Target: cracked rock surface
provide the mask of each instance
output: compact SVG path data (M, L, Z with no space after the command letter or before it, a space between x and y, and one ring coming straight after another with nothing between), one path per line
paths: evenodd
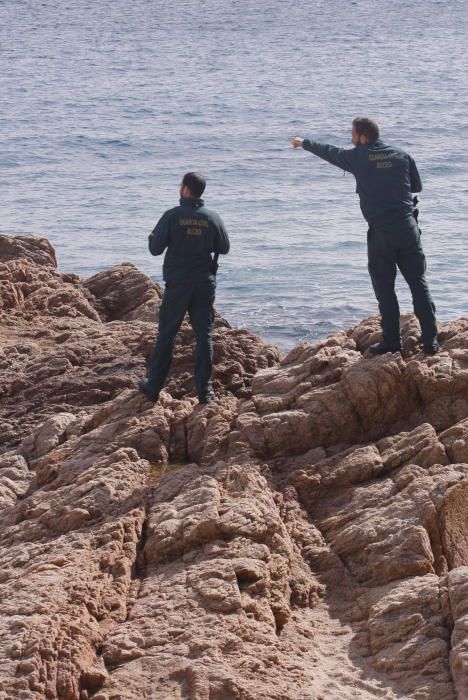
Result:
M418 347L418 325L412 316L402 318L404 354L368 358L367 347L379 337L378 318L368 319L317 344L297 346L285 357L246 330L233 329L217 315L214 334L216 403L198 406L193 391L193 339L188 323L182 328L168 386L154 406L135 391L135 376L142 376L151 350L162 290L135 267L125 263L86 280L57 271L55 253L47 240L31 236L0 237L0 700L324 700L361 699L468 700L468 320L462 319L440 328L441 353L427 358Z

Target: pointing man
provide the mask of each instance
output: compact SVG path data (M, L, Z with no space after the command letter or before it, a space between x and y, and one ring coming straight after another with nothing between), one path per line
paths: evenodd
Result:
M412 295L414 310L421 327L421 340L426 353L435 354L438 350L435 308L425 279L426 263L420 239L420 233L415 216L412 193L421 191L422 185L414 160L402 150L384 144L379 137L379 127L372 119L357 117L352 122L352 149L344 149L296 137L291 141L294 148L301 147L334 165L355 175L362 214L369 224L368 237L368 268L381 315L382 341L373 345L368 349L374 354L403 351L399 325L399 306L395 291L395 280L398 267L409 286Z
M154 255L160 255L167 248L163 268L163 277L166 284L159 315L158 335L149 367L148 378L140 380L139 389L149 401L156 402L169 372L176 336L187 310L196 340L195 381L199 402L208 403L215 398L211 385L213 351L211 335L216 284L216 263L210 254L228 254L230 246L229 239L221 218L214 212L206 208L201 198L206 186L205 180L199 173L191 172L184 175L180 187L180 205L165 212L156 225L149 237L149 250Z

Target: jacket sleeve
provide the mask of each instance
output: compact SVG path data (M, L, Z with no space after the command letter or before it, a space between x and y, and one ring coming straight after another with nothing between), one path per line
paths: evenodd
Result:
M167 211L159 220L149 237L149 249L151 254L155 256L162 254L165 248L168 246L169 238L171 211Z
M409 156L409 161L410 167L409 171L411 187L411 192L417 193L422 191L422 184L419 173L416 166L415 162L411 156Z
M216 225L217 231L215 239L215 253L226 254L230 251L230 243L228 235L225 227L223 222L219 216L217 219Z
M302 146L305 150L309 151L324 160L344 170L352 173L354 172L355 156L356 149L343 149L330 145L304 139Z

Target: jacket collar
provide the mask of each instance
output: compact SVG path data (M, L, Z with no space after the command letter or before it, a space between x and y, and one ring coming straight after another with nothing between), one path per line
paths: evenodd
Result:
M383 141L379 138L375 139L373 141L369 141L367 144L363 144L366 145L368 147L381 147L385 145Z
M179 201L180 201L180 205L181 205L193 208L199 208L203 206L204 204L204 200L200 198L185 197L181 197Z

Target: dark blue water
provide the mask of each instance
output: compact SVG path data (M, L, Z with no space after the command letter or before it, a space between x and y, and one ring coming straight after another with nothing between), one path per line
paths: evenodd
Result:
M351 118L362 113L378 120L384 140L409 150L416 159L424 184L420 219L428 263L430 284L442 321L468 314L468 297L465 253L468 192L468 87L466 54L468 5L467 1L336 0L290 3L277 0L208 0L203 4L184 1L173 7L158 0L89 0L63 1L3 0L0 4L2 139L1 148L2 233L32 232L49 237L56 248L61 269L85 276L122 261L132 261L160 282L161 260L147 254L147 235L163 211L177 203L181 174L195 168L207 176L206 203L222 215L232 239L232 253L220 263L217 309L235 325L245 325L286 349L300 340L315 340L377 311L366 268L365 225L360 214L352 177L302 151L293 151L288 140L297 134L349 146ZM410 297L401 280L398 284L402 310L411 309Z

